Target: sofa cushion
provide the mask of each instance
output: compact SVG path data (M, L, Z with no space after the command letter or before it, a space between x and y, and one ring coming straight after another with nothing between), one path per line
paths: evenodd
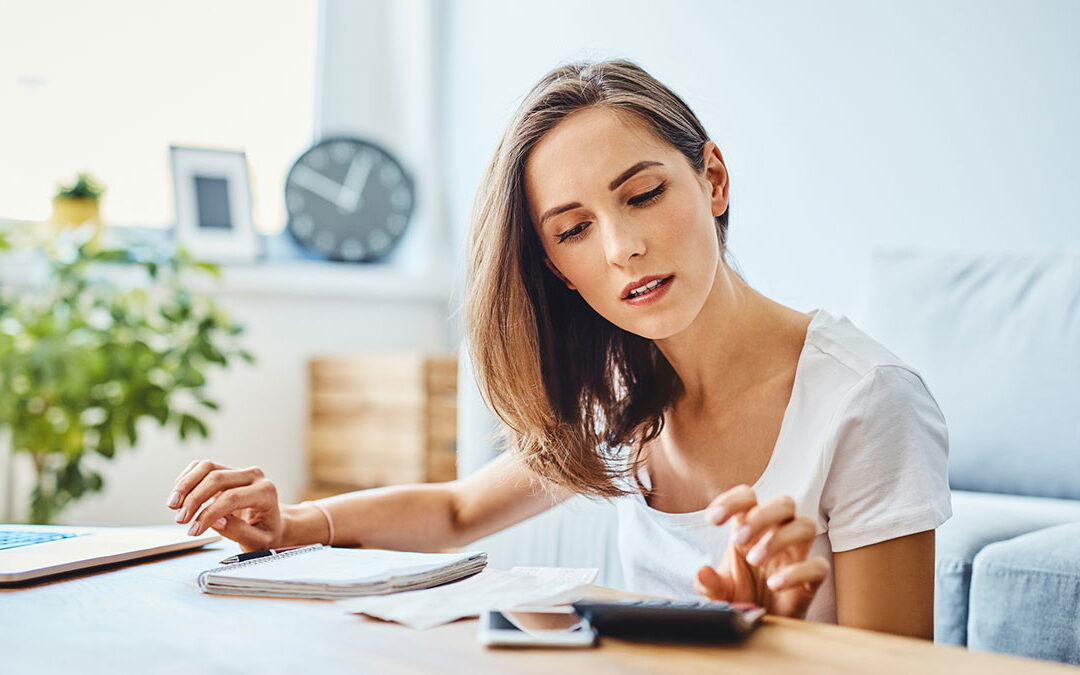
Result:
M880 253L874 256L865 307L856 317L866 331L920 372L945 415L950 435L950 481L955 489L1080 499L1080 326L1080 252L1040 254L937 254L906 252Z
M935 606L934 611L935 641L949 644L962 645L968 644L969 602L973 560L984 547L1054 525L1080 521L1080 501L953 491L952 496L953 517L938 529L936 535Z
M970 648L1080 664L1080 522L1049 528L987 546L976 556L972 572L968 644Z

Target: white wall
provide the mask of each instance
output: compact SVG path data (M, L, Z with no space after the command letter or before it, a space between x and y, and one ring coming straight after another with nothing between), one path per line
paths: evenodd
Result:
M1064 1L917 0L900 2L644 1L511 3L494 0L459 0L446 3L445 118L447 196L453 229L460 242L482 171L516 103L542 74L561 61L584 57L631 57L685 98L722 149L732 175L731 249L753 286L798 310L822 306L841 313L854 313L869 251L878 246L923 246L933 248L1042 248L1080 243L1074 206L1080 151L1080 3Z

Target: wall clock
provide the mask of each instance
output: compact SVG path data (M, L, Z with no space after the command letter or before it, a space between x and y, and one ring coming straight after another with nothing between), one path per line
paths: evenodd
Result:
M346 137L335 137L321 140L302 154L290 169L285 181L285 197L288 216L287 231L302 247L330 260L352 262L374 261L384 257L400 239L410 219L415 201L414 183L402 165L390 152L370 141Z

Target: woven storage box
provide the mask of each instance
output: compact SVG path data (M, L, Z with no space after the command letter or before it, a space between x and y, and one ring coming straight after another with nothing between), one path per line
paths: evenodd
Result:
M457 359L452 356L415 353L392 353L336 358L315 358L309 362L310 410L308 446L312 485L308 492L308 499L353 489L403 483L448 481L456 478L456 401Z

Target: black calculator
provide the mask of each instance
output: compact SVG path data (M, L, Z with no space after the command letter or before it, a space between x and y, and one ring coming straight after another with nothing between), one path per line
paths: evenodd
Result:
M632 600L601 602L583 600L573 603L574 611L589 622L600 635L637 640L711 642L729 643L738 641L749 635L759 623L766 610L752 605L733 605L723 602L702 601Z

